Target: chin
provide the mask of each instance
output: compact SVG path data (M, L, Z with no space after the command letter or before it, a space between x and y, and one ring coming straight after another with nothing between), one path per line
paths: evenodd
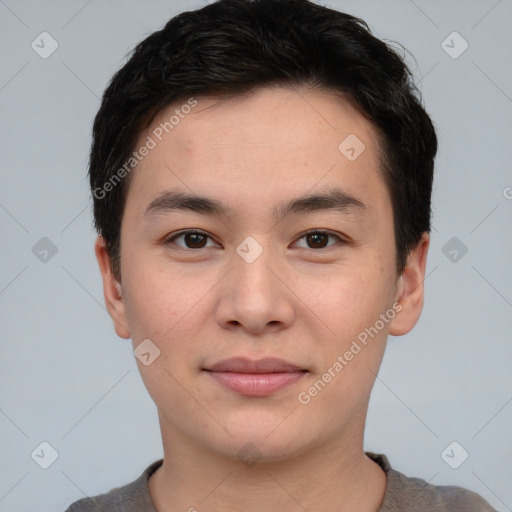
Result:
M210 444L212 449L231 459L237 459L244 462L245 458L252 460L257 459L261 462L274 462L283 461L294 457L307 449L310 444L304 437L304 429L293 428L288 424L285 428L284 423L276 428L279 423L275 423L272 428L262 428L255 422L240 424L235 428L228 428L232 437L226 434L219 439L204 440L205 444Z

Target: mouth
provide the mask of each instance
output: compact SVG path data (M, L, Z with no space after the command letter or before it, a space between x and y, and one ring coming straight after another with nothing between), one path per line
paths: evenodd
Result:
M308 371L298 366L277 358L268 358L257 360L252 360L245 358L232 358L220 361L210 367L203 369L214 381L226 388L240 395L247 396L267 396L275 393L299 381Z

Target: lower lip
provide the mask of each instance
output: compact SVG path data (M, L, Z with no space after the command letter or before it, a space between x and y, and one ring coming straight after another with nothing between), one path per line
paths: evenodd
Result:
M234 372L215 372L209 371L210 376L224 386L241 395L248 396L266 396L281 390L301 379L306 372L287 372L265 373L254 374Z

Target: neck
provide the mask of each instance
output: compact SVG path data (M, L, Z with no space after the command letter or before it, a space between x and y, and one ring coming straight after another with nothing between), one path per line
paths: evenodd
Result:
M364 454L362 434L353 434L364 430L359 428L329 440L323 444L282 460L261 460L247 465L200 446L182 433L169 431L161 420L165 461L149 480L149 489L158 512L190 511L211 512L222 510L250 512L267 512L271 510L307 510L313 512L336 512L357 510L361 512L377 512L383 499L386 485L386 476L382 468Z

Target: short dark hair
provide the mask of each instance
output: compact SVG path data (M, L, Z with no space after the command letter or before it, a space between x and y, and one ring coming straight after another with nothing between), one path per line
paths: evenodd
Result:
M390 45L373 36L366 23L359 18L304 0L219 0L198 10L182 13L168 21L164 28L153 33L135 47L128 61L113 77L105 91L93 127L93 137L90 154L89 175L93 198L95 229L104 237L114 275L121 280L120 243L121 224L131 173L121 180L119 171L130 158L141 131L148 128L158 113L169 104L195 96L231 97L248 93L259 87L278 85L286 87L303 86L341 92L375 127L379 136L382 171L393 209L397 272L401 273L406 265L408 253L419 243L423 232L430 232L431 196L437 137L431 120L422 105L421 96L403 59Z

